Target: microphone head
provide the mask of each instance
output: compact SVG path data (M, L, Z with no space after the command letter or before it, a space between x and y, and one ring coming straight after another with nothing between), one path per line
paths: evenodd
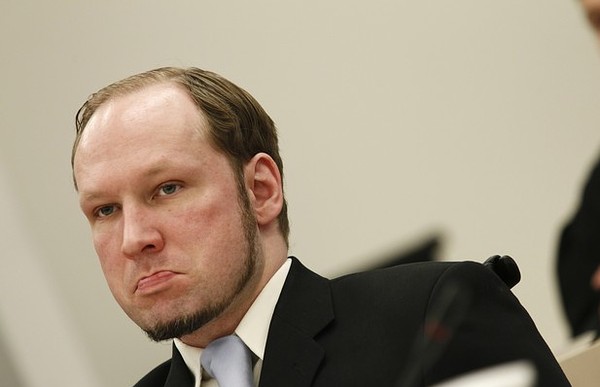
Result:
M506 285L511 288L520 282L521 278L521 274L517 264L512 257L506 255L502 256L496 255L487 259L483 264L501 278Z

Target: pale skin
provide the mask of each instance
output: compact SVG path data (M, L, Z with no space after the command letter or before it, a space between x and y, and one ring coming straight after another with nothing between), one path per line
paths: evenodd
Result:
M143 329L182 313L190 313L221 299L228 305L219 316L195 332L180 338L188 345L203 347L216 338L232 333L256 297L287 256L287 246L276 219L284 205L281 176L273 159L265 153L258 153L244 165L244 184L256 222L257 255L255 268L241 292L235 294L232 288L243 272L243 260L248 254L249 245L244 235L235 175L226 157L209 143L206 135L207 123L203 115L183 89L172 83L159 83L111 100L99 107L85 128L74 159L74 175L77 183L81 209L90 223L94 245L111 292L128 316Z
M589 21L595 32L598 37L600 37L600 0L581 0L582 5Z

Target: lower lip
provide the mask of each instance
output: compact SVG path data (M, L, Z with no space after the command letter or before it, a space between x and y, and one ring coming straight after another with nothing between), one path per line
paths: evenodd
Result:
M155 292L161 290L168 285L168 283L176 274L170 271L161 271L140 280L137 285L136 293L147 294Z

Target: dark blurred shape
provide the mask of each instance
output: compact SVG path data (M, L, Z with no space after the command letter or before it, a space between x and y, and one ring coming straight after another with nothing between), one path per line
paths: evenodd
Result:
M502 256L498 255L494 255L486 260L483 265L490 269L497 275L498 275L509 288L513 287L520 282L521 278L521 274L517 264L512 257L506 255Z
M571 335L574 337L589 331L600 332L600 325L598 313L600 298L598 294L592 287L590 283L591 278L600 265L600 159L595 165L587 181L578 207L574 215L563 229L560 238L558 251L557 272L562 303L570 327Z
M375 269L390 267L402 264L411 263L432 261L436 260L438 250L441 244L441 237L438 235L434 235L410 249L401 251L384 258L376 263L372 264L370 268Z

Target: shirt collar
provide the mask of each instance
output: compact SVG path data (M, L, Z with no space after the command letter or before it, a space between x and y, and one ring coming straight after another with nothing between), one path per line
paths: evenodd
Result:
M263 360L270 322L291 265L291 259L288 258L285 262L271 278L244 316L235 330L235 332L259 359Z

